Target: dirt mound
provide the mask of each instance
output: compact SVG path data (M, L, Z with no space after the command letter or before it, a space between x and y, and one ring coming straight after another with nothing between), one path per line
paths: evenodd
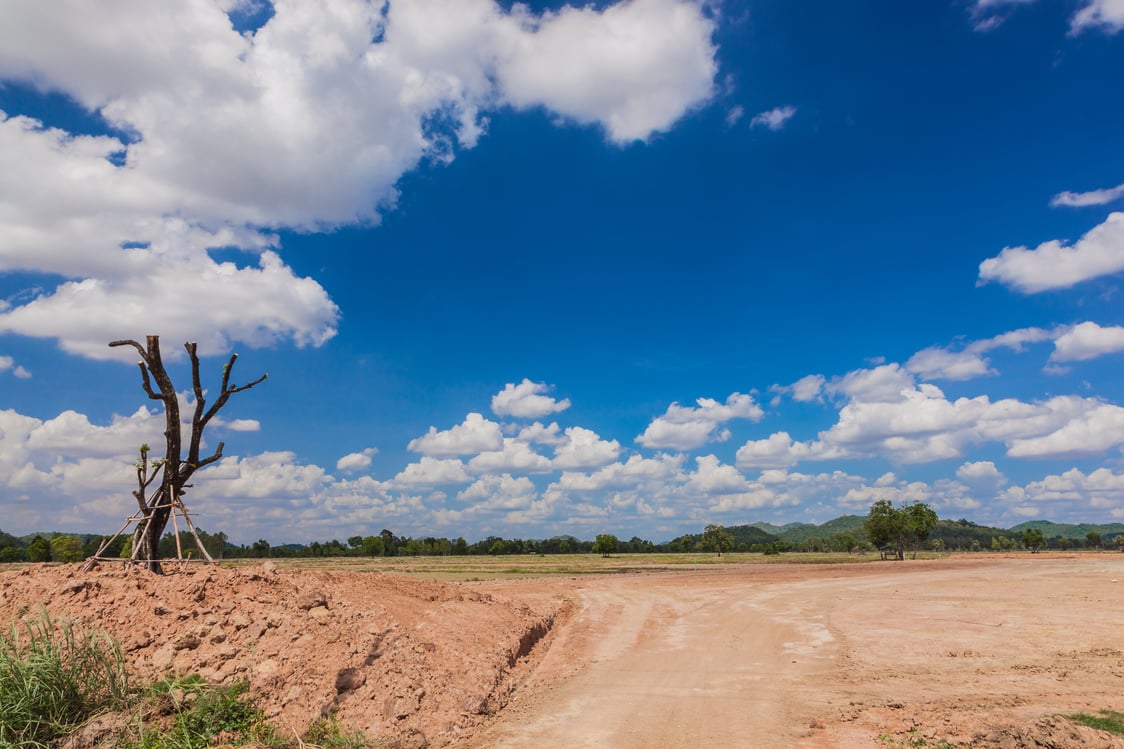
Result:
M151 675L196 673L220 684L246 678L272 721L300 735L319 716L333 712L344 724L366 731L373 738L410 736L412 745L445 747L468 735L484 717L505 705L536 644L550 632L560 607L549 603L526 604L498 598L468 587L377 573L282 571L268 563L246 568L199 567L162 577L114 565L82 573L76 565L0 573L0 622L37 614L41 607L108 632L122 643L132 664Z
M1007 726L997 727L975 736L970 746L984 749L1124 749L1124 740L1106 732L1075 724L1061 717L1044 717L1028 726Z

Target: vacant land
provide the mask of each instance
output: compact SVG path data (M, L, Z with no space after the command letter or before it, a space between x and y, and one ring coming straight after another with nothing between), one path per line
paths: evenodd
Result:
M979 746L1124 747L1118 738L1070 723L1060 715L1124 707L1124 560L1124 553L1061 556L984 554L894 563L792 563L831 560L790 555L777 565L755 555L715 557L656 556L382 560L374 568L434 578L425 580L377 572L366 562L194 568L190 573L159 578L106 566L86 576L73 566L0 573L0 620L32 610L37 602L100 625L122 639L139 666L201 672L215 680L249 678L275 718L297 731L325 710L376 737L409 736L413 746L514 749L547 745L582 747L724 746L783 747Z

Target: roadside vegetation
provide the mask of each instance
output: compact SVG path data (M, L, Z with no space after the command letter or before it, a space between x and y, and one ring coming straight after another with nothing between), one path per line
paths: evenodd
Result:
M330 716L316 721L302 737L286 733L264 720L262 711L248 693L245 681L227 685L210 684L198 676L168 677L144 685L129 673L120 645L102 632L85 629L64 618L52 618L45 610L13 623L0 636L0 746L4 749L41 749L57 746L78 729L86 732L90 745L112 746L116 749L203 749L220 743L225 746L252 745L258 749L393 749L370 742L361 732L347 730Z
M1085 713L1078 713L1066 716L1070 720L1075 723L1099 730L1119 735L1124 735L1124 713L1106 709L1098 710L1096 715Z

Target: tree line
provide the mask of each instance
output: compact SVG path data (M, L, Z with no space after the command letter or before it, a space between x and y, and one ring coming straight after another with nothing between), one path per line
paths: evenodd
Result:
M941 520L925 502L895 507L887 499L874 502L867 516L846 516L830 523L831 527L847 527L821 536L808 535L805 528L798 539L778 536L751 525L725 526L710 523L698 534L686 534L661 543L634 536L625 541L610 533L599 534L592 540L583 540L567 534L544 539L505 538L495 535L470 543L463 538L400 536L385 528L378 534L296 544L274 545L264 538L249 544L233 544L225 532L210 533L197 528L199 540L213 559L308 557L388 557L553 554L691 553L727 553L850 552L882 549L903 560L907 551L992 551L1118 548L1124 552L1124 534L1109 535L1089 530L1084 538L1048 537L1037 527L1015 532L981 526L966 520ZM90 534L41 533L20 538L0 530L0 562L78 562L96 554L108 537ZM133 536L121 535L102 551L102 557L129 557ZM167 532L158 541L158 551L162 558L177 556L176 536ZM188 531L180 531L179 547L187 555L199 556L194 539Z

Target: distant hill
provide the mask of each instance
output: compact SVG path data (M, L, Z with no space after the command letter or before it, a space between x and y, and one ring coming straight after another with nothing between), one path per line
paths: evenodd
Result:
M806 525L794 528L782 535L785 540L798 541L813 537L827 537L849 532L853 535L862 535L862 528L866 516L844 515L818 526Z
M1060 524L1047 521L1037 520L1022 523L1011 528L1009 532L1021 535L1025 530L1036 528L1042 532L1045 538L1050 539L1060 536L1067 539L1084 541L1088 533L1093 532L1100 533L1104 541L1124 533L1124 523L1094 524Z
M796 531L803 528L815 529L819 527L811 524L795 522L779 526L764 522L759 521L747 525L779 538L787 533Z
M735 548L744 543L747 547L756 544L766 545L772 543L777 540L778 536L770 533L754 525L739 525L741 526L725 527L734 539Z

